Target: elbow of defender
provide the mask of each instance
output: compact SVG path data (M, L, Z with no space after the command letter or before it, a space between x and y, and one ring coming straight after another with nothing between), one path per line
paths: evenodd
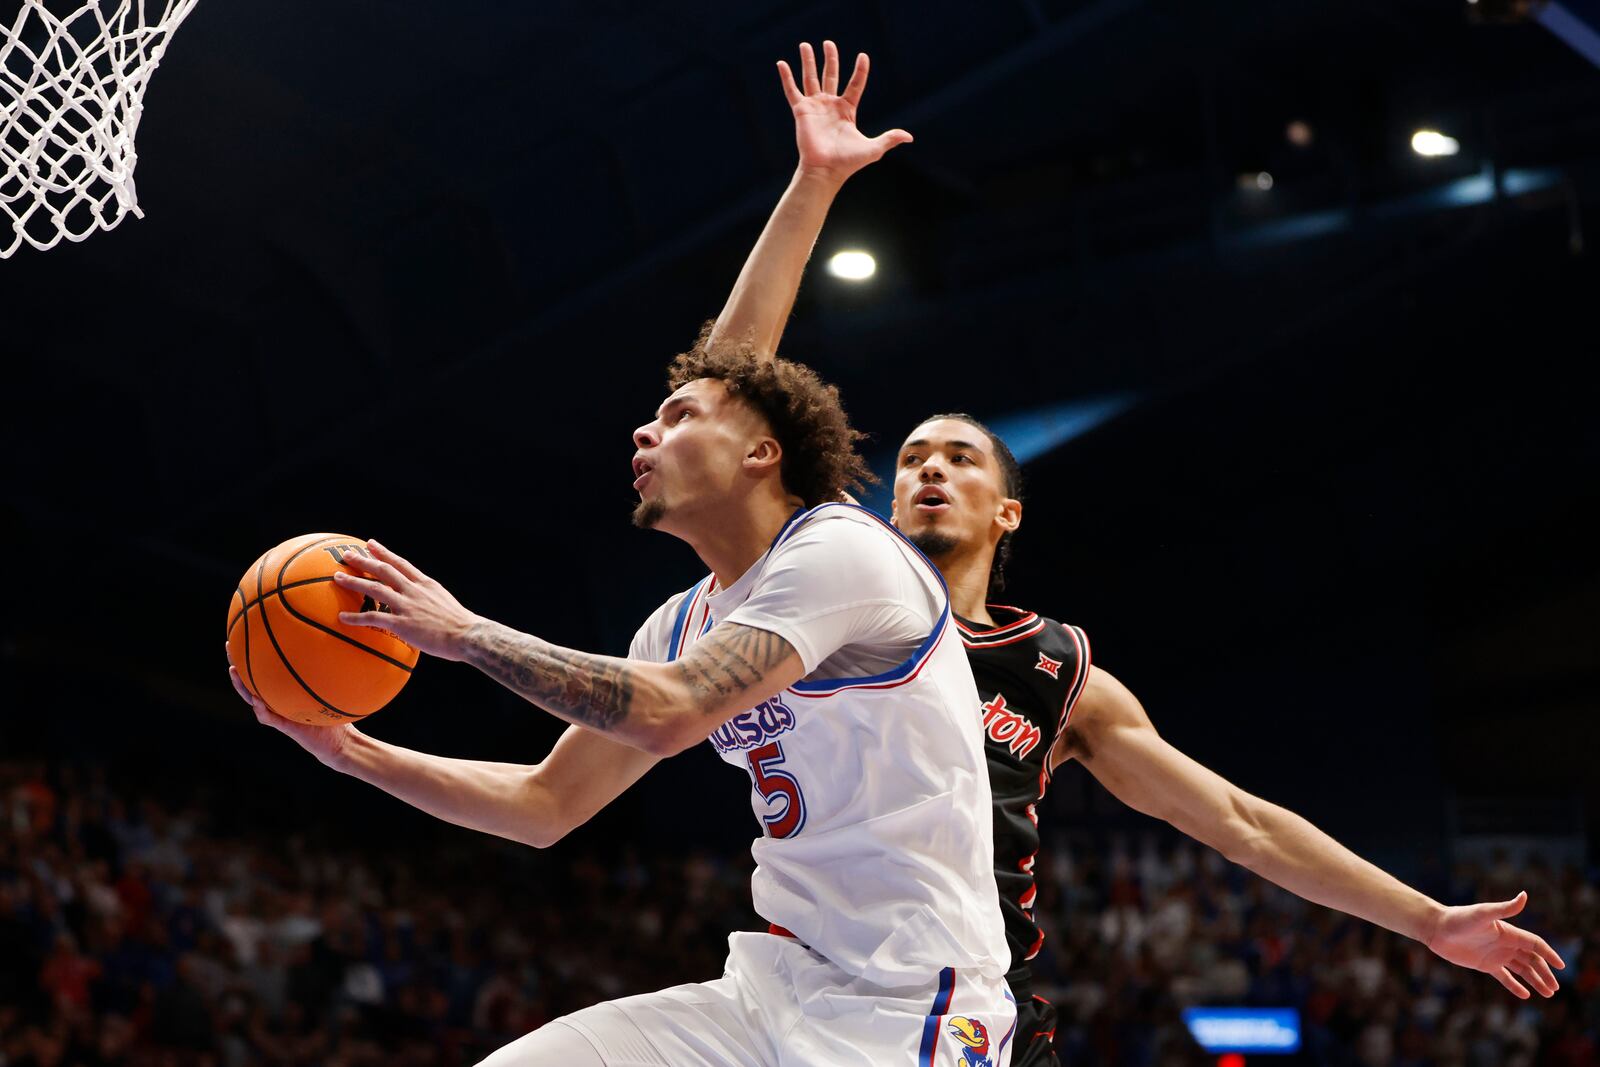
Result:
M553 847L569 833L571 828L563 827L538 826L524 831L515 836L518 842L536 849L545 849Z
M1264 823L1261 801L1237 789L1230 789L1224 829L1215 847L1229 861L1252 870L1256 870L1270 846L1270 834Z

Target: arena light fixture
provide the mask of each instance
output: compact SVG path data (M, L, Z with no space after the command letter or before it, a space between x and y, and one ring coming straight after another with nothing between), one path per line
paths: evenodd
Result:
M862 250L844 250L834 254L828 262L828 272L835 277L850 281L863 281L872 277L876 270L875 258L869 253Z
M1418 129L1411 138L1411 148L1419 155L1430 158L1452 156L1459 154L1460 146L1458 140L1438 131L1430 129Z

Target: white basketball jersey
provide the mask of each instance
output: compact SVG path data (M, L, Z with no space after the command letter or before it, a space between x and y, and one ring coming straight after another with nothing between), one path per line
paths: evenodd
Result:
M934 622L910 657L867 677L837 677L841 664L860 663L875 635L863 630L860 644L839 646L820 664L807 659L806 618L786 619L769 627L792 641L811 673L791 688L726 722L709 738L723 759L751 776L753 810L765 834L751 847L757 866L751 885L756 911L844 970L886 988L925 982L945 968L973 969L992 977L1003 977L1008 956L992 864L992 811L977 693L962 643L953 630L947 594L941 574L889 524L868 510L844 504L826 504L791 518L766 554L726 590L711 591L711 576L658 609L640 630L630 655L660 661L676 658L717 623L733 615L786 567L782 546L804 529L815 562L819 539L844 541L856 556L870 555L873 567L905 570L889 576L926 605ZM808 575L789 569L782 580L803 587Z

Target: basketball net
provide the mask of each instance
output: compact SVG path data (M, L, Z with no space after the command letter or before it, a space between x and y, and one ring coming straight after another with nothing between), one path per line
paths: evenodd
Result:
M145 88L164 55L167 39L191 11L197 0L92 0L59 17L46 9L46 0L21 0L21 8L11 26L0 25L0 258L9 258L24 242L45 251L64 240L79 242L97 230L111 230L129 213L142 218L133 181L137 158L135 140ZM53 1L60 11L79 0Z

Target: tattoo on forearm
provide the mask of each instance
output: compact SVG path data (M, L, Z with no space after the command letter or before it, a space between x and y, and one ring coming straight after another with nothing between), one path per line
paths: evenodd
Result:
M603 731L625 722L633 709L636 692L634 666L631 662L562 649L540 639L489 623L476 631L466 660L519 695L573 722ZM690 648L675 664L695 704L713 710L725 706L722 701L750 689L793 651L782 637L756 628L735 625L717 628Z
M786 640L770 632L747 626L732 625L717 628L691 647L675 664L697 704L719 707L720 699L734 696L752 687L791 653L792 649Z
M606 730L623 721L631 711L634 694L634 679L628 662L560 649L537 638L496 625L488 625L477 634L467 661L526 699L595 729Z

